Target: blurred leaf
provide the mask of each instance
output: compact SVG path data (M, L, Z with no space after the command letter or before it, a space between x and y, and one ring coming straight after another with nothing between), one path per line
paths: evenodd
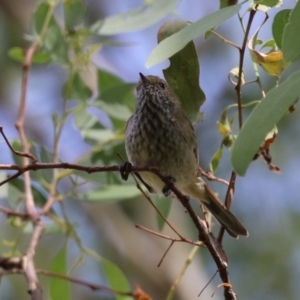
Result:
M229 121L227 117L227 109L226 109L222 112L221 116L220 121L217 122L218 126L218 129L221 134L222 135L226 135L231 132L231 126Z
M71 74L71 75L66 83L63 88L63 95L66 99L70 99L84 101L88 100L92 95L92 91L83 80L80 75L80 74L76 72L75 74Z
M119 201L131 199L141 194L141 193L137 188L135 184L131 185L127 184L117 185L113 184L109 184L97 190L92 190L85 194L81 196L80 195L80 200L98 202L106 202Z
M12 216L7 219L7 224L11 225L12 227L19 228L23 227L28 221L26 221L22 218L16 216Z
M38 35L44 34L45 33L42 46L49 54L52 58L53 61L59 62L63 64L68 64L69 61L68 56L68 49L63 32L53 15L54 4L49 2L50 3L44 2L40 2L35 12L34 11L33 21L34 27Z
M8 56L13 60L17 62L23 63L25 59L25 50L19 47L12 47L8 52ZM41 64L43 64L49 62L51 58L49 54L40 50L36 52L35 52L32 59L32 63Z
M277 7L282 5L282 0L253 0L254 5L257 4L269 7Z
M24 199L25 198L25 194L17 187L11 184L12 180L9 185L8 183L8 195L7 200L11 208L15 209Z
M115 134L112 130L108 129L86 129L81 132L83 136L86 140L92 140L98 142L96 143L101 143L109 141L114 139L115 138Z
M146 63L146 67L148 68L160 63L169 58L183 48L191 41L195 38L203 34L207 31L221 24L234 15L237 14L240 9L242 4L238 4L233 6L227 7L216 12L212 14L208 15L194 23L184 28L178 32L167 38L156 46L152 51L149 56Z
M220 0L220 9L230 6L234 5L238 3L238 0Z
M103 258L101 258L101 262L103 270L106 276L109 286L111 289L125 292L130 292L131 288L129 283L127 279L119 267L112 262ZM117 294L115 294L115 299L118 300L133 300L133 298L128 296L121 296Z
M84 183L83 182L95 184L98 186L101 185L109 183L107 179L108 175L107 173L112 173L110 172L95 172L90 174L85 172L74 170L76 171L72 172L72 176L70 177L72 181L75 185L75 187L77 183L80 184ZM78 193L75 189L75 194L73 194L73 197L76 198L78 197ZM85 164L87 165L94 166L98 166L94 164L89 163L91 164ZM62 173L62 176L64 176L64 173ZM104 164L100 164L98 165L102 165ZM69 173L68 176L70 175Z
M132 112L135 106L136 101L134 96L133 91L135 85L133 84L129 84L125 83L119 85L108 88L102 93L101 93L99 98L100 99L95 101L96 107L101 107L102 110L111 115L111 108L115 103L118 107L123 106L128 112ZM124 123L118 125L115 121L114 124L116 129L122 129L122 131L124 127ZM105 108L105 103L106 101L107 105ZM125 104L127 107L126 109L124 106ZM129 118L129 116L127 113L127 117ZM108 111L105 110L107 107ZM115 115L114 113L114 117L116 117ZM99 104L98 102L100 100ZM120 117L117 118L120 119Z
M130 109L126 106L118 103L107 103L103 101L99 100L96 103L98 108L102 109L103 111L107 113L113 122L115 128L117 129L119 128L124 130L126 121L128 120L132 113Z
M223 145L227 148L231 148L235 140L235 137L231 134L229 134L225 136L222 141L222 145Z
M51 222L49 223L44 224L45 228L44 232L43 230L43 235L47 235L61 233L66 233L66 232L65 228L67 227L60 226L56 223ZM33 228L32 223L28 222L27 223L24 229L23 230L24 233L28 234L32 234L33 232ZM61 220L60 220L62 224L65 221Z
M68 31L73 30L78 24L82 23L87 11L87 8L83 0L64 0L63 3L64 12L65 26Z
M46 203L48 194L47 195L47 191L42 187L40 182L32 180L31 182L32 194L34 199L34 203L39 207L43 206ZM19 178L17 178L10 182L10 186L14 186L16 188L20 191L20 195L22 195L22 199L26 198L25 197L24 187L24 183L23 179ZM11 200L10 198L9 201ZM24 195L23 193L24 191Z
M54 277L51 277L50 280L49 290L50 296L52 300L63 299L71 299L71 292L70 285L69 281ZM67 249L66 244L59 252L53 260L50 266L50 271L56 273L64 275L68 274L67 273Z
M135 105L135 97L133 92L136 84L129 83L125 83L123 80L112 74L99 69L98 74L98 89L100 92L99 100L101 100L109 103L113 103L124 104L133 112ZM97 99L96 102L97 104Z
M92 156L92 162L95 163L106 164L104 165L113 164L120 164L121 162L119 158L117 157L117 153L119 153L126 161L126 156L124 142L124 136L122 136L122 139L116 140L118 139L113 140L106 144L101 146L101 151L94 152ZM112 175L114 173L108 173L108 175Z
M101 93L108 89L118 85L120 85L124 83L124 81L120 78L110 73L100 69L98 69L98 86L99 90Z
M11 144L12 148L16 151L18 151L22 152L22 147L20 141L21 140L15 139ZM13 157L13 159L16 165L22 165L22 157L18 155L17 155L14 153L12 153Z
M279 11L275 16L273 20L272 27L272 31L273 37L275 41L278 48L282 50L282 41L285 28L286 24L287 25L290 15L291 9L286 9Z
M221 159L222 157L223 152L223 148L221 146L213 156L211 161L209 165L210 170L213 174L216 173L218 167Z
M8 196L8 188L9 184L5 184L1 186L0 187L0 199L6 199ZM0 182L1 182L7 178L7 173L4 171L0 171Z
M300 53L300 41L299 37L300 19L300 1L296 2L295 8L291 11L290 16L289 22L286 26L283 35L282 44L282 48L284 59L286 62L290 62L295 60L295 59L299 57Z
M53 153L48 150L44 147L40 145L34 144L31 149L31 153L38 159L38 161L45 163L49 163L53 162ZM48 183L51 183L53 176L54 170L52 169L42 169L31 173L31 178L37 181L41 181L42 180Z
M131 113L127 106L121 104L115 103L108 103L101 101L98 100L97 103L97 107L105 111L109 116L122 120L126 121L130 117Z
M130 93L133 94L133 90L135 86L135 84L121 83L123 84L116 85L110 88L108 88L104 91L101 93L100 98L101 100L112 103L123 103L125 98L126 94Z
M155 24L165 17L169 14L174 12L176 8L180 1L178 0L170 0L166 1L156 0L152 0L148 5L145 1L143 6L123 13L111 16L97 22L90 27L92 31L99 35L111 35L143 29Z
M39 160L43 162L52 162L52 154L50 154L47 150L31 141L30 140L31 148L31 154L32 154ZM40 181L42 177L43 178L49 183L52 179L53 170L49 169L47 170L38 170L34 172L31 172L31 179L33 179L33 181ZM14 140L12 144L12 146L15 151L19 151L22 152L22 147L19 140ZM22 156L13 153L13 158L15 162L16 165L23 165ZM20 190L24 189L22 183ZM43 153L43 156L41 156L41 153ZM20 180L20 178L15 180ZM43 177L45 174L45 178Z
M156 195L151 195L151 198L154 202L159 211L163 214L163 216L167 219L168 216L170 212L172 203L172 198L170 197L163 197ZM159 214L157 214L157 224L160 232L161 231L164 229L165 222Z
M204 118L199 112L199 108L205 102L205 94L199 86L200 69L197 52L193 41L190 41L185 47L170 58L170 65L168 68L163 70L166 79L173 92L177 95L186 114L193 124ZM188 25L188 21L181 19L176 19L164 23L160 28L158 34L158 41L160 44L163 40L184 28ZM181 75L185 73L185 77Z
M271 130L288 110L291 105L295 102L300 95L300 70L294 73L284 81L267 93L266 97L254 108L251 114L245 123L238 136L236 141L233 146L231 159L234 170L240 175L244 175L255 154L256 154L267 135Z
M82 106L82 109L76 110L74 114L73 113L74 119L74 123L76 127L79 131L83 131L91 128L96 124L98 124L98 121L96 117L95 117L86 110L85 106Z

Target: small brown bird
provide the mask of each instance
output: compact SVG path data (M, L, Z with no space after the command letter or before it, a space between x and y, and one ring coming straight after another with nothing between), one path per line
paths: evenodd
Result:
M248 232L238 219L234 216L208 187L200 176L198 168L198 152L195 133L191 123L184 113L178 99L168 86L166 82L158 77L154 76L145 76L140 73L141 78L136 88L137 94L137 103L135 111L128 121L126 127L126 135L125 142L127 155L130 162L135 166L151 166L156 167L166 175L176 178L175 186L183 193L191 198L199 200L225 228L232 237L244 236L248 236ZM165 184L155 174L148 172L140 172L142 179L156 192L161 194Z

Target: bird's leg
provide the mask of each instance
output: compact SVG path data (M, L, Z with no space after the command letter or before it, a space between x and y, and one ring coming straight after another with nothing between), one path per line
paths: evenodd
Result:
M127 181L129 174L130 173L132 168L132 164L130 162L126 161L119 166L119 167L121 178L126 181ZM143 179L138 172L134 172L134 174L145 186L150 193L154 193L154 191L151 186L148 185Z
M171 192L171 187L172 189L173 185L176 181L176 179L175 178L171 176L167 176L168 183L166 183L162 190L162 193L167 197L169 196Z
M134 175L142 182L149 192L150 193L155 193L155 192L152 187L147 184L143 179L140 174L135 172Z
M119 167L121 178L126 181L127 181L128 177L132 167L132 164L130 162L126 161L122 163Z

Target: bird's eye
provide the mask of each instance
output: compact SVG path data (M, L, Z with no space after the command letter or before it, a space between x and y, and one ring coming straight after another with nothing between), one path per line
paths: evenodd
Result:
M159 84L162 89L165 89L165 84L162 82L159 83Z

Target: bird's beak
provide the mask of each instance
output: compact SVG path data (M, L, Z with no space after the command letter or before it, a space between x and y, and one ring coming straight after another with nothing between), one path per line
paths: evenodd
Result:
M149 81L146 76L145 76L141 73L139 73L141 79L144 85L149 84Z

